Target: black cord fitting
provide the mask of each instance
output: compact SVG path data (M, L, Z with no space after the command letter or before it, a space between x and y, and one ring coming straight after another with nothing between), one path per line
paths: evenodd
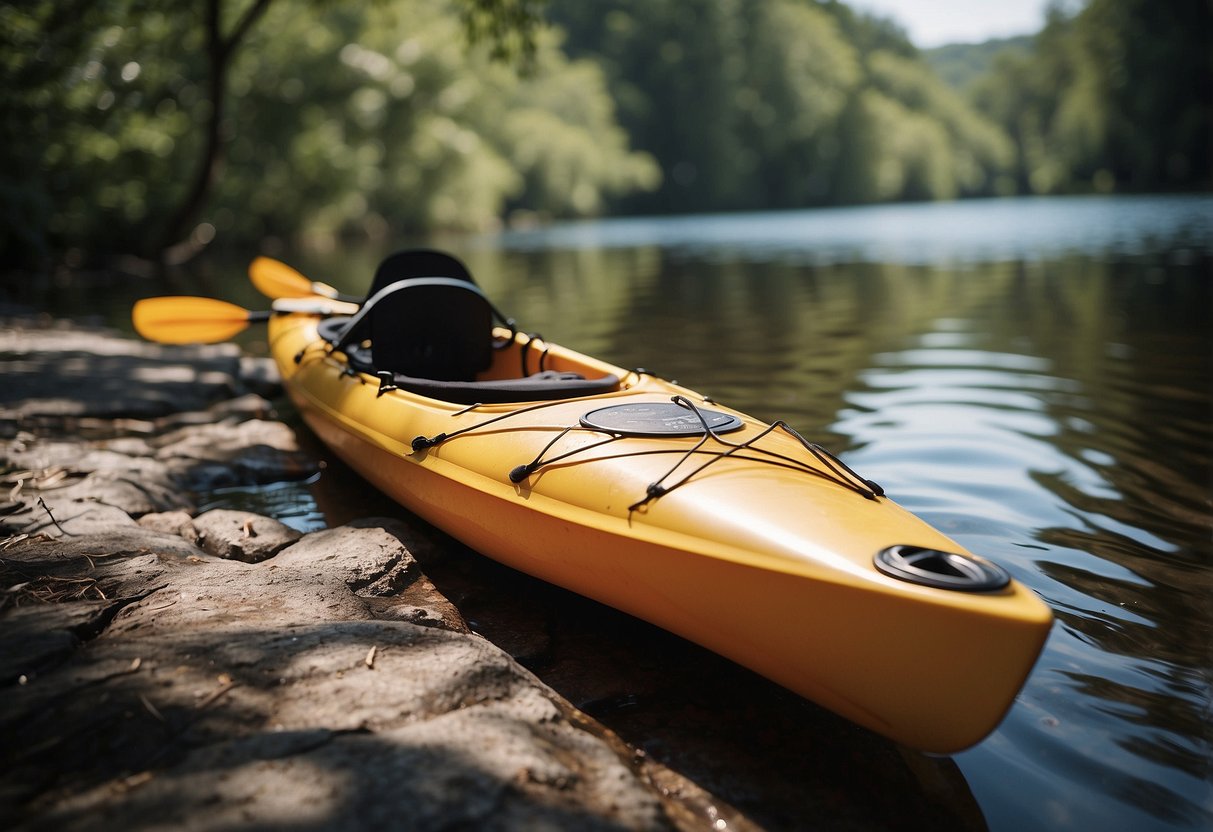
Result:
M447 438L446 434L439 434L432 438L419 435L412 440L411 445L412 449L416 452L438 445Z
M511 482L515 484L519 484L528 477L534 470L530 464L525 464L517 466L510 471L508 476Z
M380 397L386 393L398 389L397 385L394 382L394 374L389 371L377 371L376 375L379 381L379 387L375 397Z

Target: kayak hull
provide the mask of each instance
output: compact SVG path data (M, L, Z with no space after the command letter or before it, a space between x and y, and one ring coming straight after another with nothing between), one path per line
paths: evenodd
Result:
M554 348L552 362L626 377L618 392L589 398L467 408L399 391L382 393L375 377L350 371L343 357L321 349L314 318L292 314L271 320L271 344L290 397L319 438L362 477L406 508L482 553L511 567L627 612L713 650L859 724L915 749L948 754L976 744L996 727L1034 664L1052 622L1047 606L1016 581L994 592L957 592L898 581L873 568L872 559L883 547L902 544L964 553L963 548L884 497L866 497L836 480L782 467L747 451L718 459L694 451L698 438L615 438L575 427L587 412L616 403L661 403L679 395L745 422L736 441L755 436L782 459L805 454L802 443L744 415L705 401L687 389ZM533 459L569 454L514 481L509 473ZM646 502L646 488L671 473L665 484L684 482ZM453 433L454 437L414 451L413 439Z

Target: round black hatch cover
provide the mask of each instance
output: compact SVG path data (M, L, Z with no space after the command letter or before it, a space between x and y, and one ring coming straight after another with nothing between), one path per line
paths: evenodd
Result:
M696 411L672 402L639 402L615 405L594 410L582 416L579 422L585 427L616 434L636 436L698 436L704 434L703 421L707 423L714 432L729 432L743 427L743 422L733 415L700 407Z
M880 551L875 558L875 567L885 574L898 579L934 588L973 592L983 592L1001 589L1011 583L1011 576L1001 566L968 555L904 545L896 545Z

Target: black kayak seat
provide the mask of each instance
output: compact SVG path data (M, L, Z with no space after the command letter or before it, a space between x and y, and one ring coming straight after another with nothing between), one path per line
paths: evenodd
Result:
M398 280L378 290L343 327L334 345L340 349L370 340L373 364L378 369L419 377L450 381L469 381L492 364L492 306L477 285L456 278L431 276Z
M384 289L403 280L440 277L475 286L475 282L466 266L453 255L433 249L406 249L394 253L385 258L377 268L363 304L363 312L355 317L354 321L348 323L344 340L348 343L360 342L371 339L371 308L383 294ZM427 317L433 320L441 310L443 320L449 320L465 310L472 301L465 299L456 307L464 307L451 310L427 309ZM418 297L418 303L425 302L432 307L435 298ZM397 310L383 309L384 313ZM390 359L386 353L383 358Z
M430 249L412 249L397 252L384 259L377 269L369 293L361 311L352 320L341 340L347 344L370 340L376 368L415 377L447 381L470 381L492 364L493 318L509 324L481 291L462 262L447 253Z
M492 306L475 284L452 278L419 277L397 281L385 287L377 297L378 306L370 316L370 336L373 361L378 368L411 376L448 381L470 381L492 364L493 340Z

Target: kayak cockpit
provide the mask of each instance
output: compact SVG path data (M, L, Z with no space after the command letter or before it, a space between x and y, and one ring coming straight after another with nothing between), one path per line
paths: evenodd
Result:
M392 255L379 267L366 300L353 316L328 318L319 325L318 333L335 351L345 354L351 369L380 377L381 388L401 389L438 400L462 404L542 401L600 395L619 390L623 380L622 371L543 343L542 339L520 333L513 320L499 312L475 283L464 265L448 254L427 250L412 250Z
M620 390L625 385L621 375L597 366L582 366L559 350L559 357L552 357L553 349L547 346L531 347L538 340L518 333L507 333L505 338L498 338L489 367L468 379L433 378L422 369L421 376L393 370L376 361L371 341L340 347L352 370L378 377L382 387L400 389L438 400L461 404L488 404L544 401L606 394ZM331 343L332 337L348 319L330 317L318 325L318 334Z

